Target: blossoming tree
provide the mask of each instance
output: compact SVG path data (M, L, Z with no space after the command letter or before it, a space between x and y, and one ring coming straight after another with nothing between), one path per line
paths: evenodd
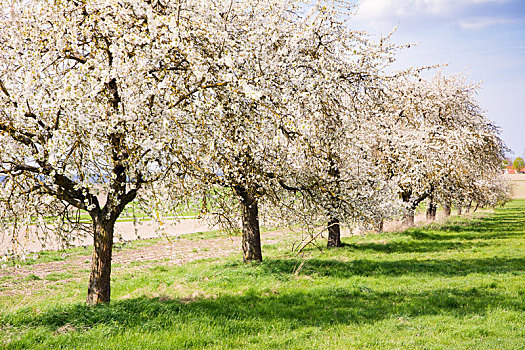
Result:
M87 300L89 304L109 302L112 247L115 222L126 206L155 184L170 184L170 193L176 193L174 186L183 174L182 158L178 156L188 141L169 123L176 123L177 106L208 86L198 68L203 60L197 44L204 35L200 32L202 17L191 15L196 6L207 7L201 3L192 4L176 1L73 1L37 0L28 2L13 0L0 4L0 144L0 172L4 177L0 184L0 219L5 233L15 236L19 230L30 227L70 230L71 207L89 213L93 225L94 246ZM152 196L144 195L142 200L155 200ZM50 220L60 223L50 228Z
M381 148L380 157L385 169L397 183L400 189L400 196L405 204L405 224L413 225L414 212L421 202L429 198L429 218L435 217L435 207L438 200L448 206L454 197L464 199L472 197L472 189L478 187L476 191L480 196L489 195L487 186L479 186L483 181L496 182L501 181L498 168L503 156L504 146L498 135L498 129L482 114L474 96L478 85L467 84L461 76L446 77L437 73L432 80L428 81L417 76L404 78L396 82L396 87L392 89L390 117L384 136L378 138Z
M368 171L363 158L366 142L359 131L359 124L365 121L366 111L357 111L357 101L364 95L362 91L374 85L383 61L388 59L390 47L372 44L360 33L350 30L339 20L333 6L313 6L307 14L300 14L296 3L270 0L250 3L213 4L216 13L222 13L222 26L202 44L209 57L204 75L207 80L217 82L214 87L193 96L185 111L187 138L192 140L192 147L186 150L193 165L189 171L207 191L214 192L216 185L231 191L239 199L241 220L228 218L228 224L242 222L244 261L262 260L259 226L262 202L263 212L275 217L283 206L288 207L285 198L293 200L287 191L301 195L303 206L297 206L285 220L289 223L308 212L310 221L327 220L333 241L338 245L339 220L370 217L379 196L373 196L381 187ZM229 205L215 212L231 216L237 207Z

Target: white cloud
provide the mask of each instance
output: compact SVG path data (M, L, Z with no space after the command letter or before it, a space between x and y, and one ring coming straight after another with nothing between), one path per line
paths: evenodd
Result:
M464 20L459 21L459 24L462 29L471 30L475 30L482 29L489 26L503 24L513 23L517 21L516 19L512 19L500 17L478 17L474 18L471 18Z

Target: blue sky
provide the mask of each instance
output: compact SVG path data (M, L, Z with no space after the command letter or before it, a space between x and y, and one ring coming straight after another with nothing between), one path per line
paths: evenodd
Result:
M447 74L465 73L471 81L482 81L483 85L478 97L481 106L486 112L488 117L501 127L503 140L514 152L513 156L525 156L525 0L353 0L358 2L357 14L350 19L350 26L354 29L363 29L378 37L387 34L397 25L397 30L393 38L395 43L413 43L419 45L412 46L401 53L396 64L398 68L446 63L449 65L444 70Z

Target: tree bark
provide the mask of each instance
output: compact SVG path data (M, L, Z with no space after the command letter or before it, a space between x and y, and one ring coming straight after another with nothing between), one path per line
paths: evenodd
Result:
M471 205L472 205L472 201L469 201L465 207L465 213L468 213L466 214L470 213Z
M449 217L451 214L451 207L450 203L447 203L443 205L443 209L445 217Z
M241 197L242 217L242 238L243 260L245 262L255 261L262 262L262 255L260 233L258 213L258 205L256 197L249 191L243 188L237 187L236 190L237 194Z
M88 287L87 302L88 305L93 305L101 303L108 303L110 300L110 282L112 255L113 237L115 221L102 218L98 215L93 215L94 239L94 249L92 257L91 270L90 278Z
M377 229L379 233L382 233L384 229L384 218L381 218L377 226Z
M342 246L340 238L340 223L339 219L335 218L332 218L328 223L328 240L327 247L340 247Z
M329 210L328 215L329 220L328 223L328 238L327 247L340 247L342 246L340 238L340 222L334 213L329 211L335 211L336 209L341 207L341 199L331 193L330 197L332 204L333 208ZM340 172L337 160L339 158L333 154L331 150L328 153L328 158L330 166L328 170L328 175L335 180L336 188L335 193L339 193L339 188L338 181L340 177Z
M426 214L426 219L432 221L433 221L436 219L437 207L436 203L434 202L434 198L432 194L429 199L429 203Z
M409 204L411 196L411 191L406 191L408 192L403 192L401 196L403 201L406 205L407 206L403 215L403 226L408 227L410 227L414 226L414 218L415 208L412 207L414 206L409 206Z
M411 227L414 226L414 211L412 210L410 210L404 214L403 219L403 225L407 227Z

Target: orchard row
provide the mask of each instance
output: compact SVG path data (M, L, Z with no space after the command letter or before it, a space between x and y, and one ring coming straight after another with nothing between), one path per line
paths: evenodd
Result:
M326 227L330 246L340 246L340 224L379 228L384 220L400 217L412 224L415 209L427 199L434 214L436 206L496 205L508 196L508 185L501 179L500 168L505 148L494 125L486 117L476 101L477 86L458 76L446 76L438 71L430 80L432 67L394 71L391 66L401 48L390 43L390 36L375 42L365 33L350 29L341 2L310 5L298 1L268 0L254 1L131 0L9 0L0 4L0 176L0 230L14 238L29 227L43 233L69 234L81 224L71 214L73 208L87 212L92 220L94 250L87 302L93 304L109 301L112 247L115 222L129 203L137 203L151 217L171 212L183 203L198 203L200 211L230 228L239 226L242 232L244 261L262 261L259 226L262 219L277 224Z

